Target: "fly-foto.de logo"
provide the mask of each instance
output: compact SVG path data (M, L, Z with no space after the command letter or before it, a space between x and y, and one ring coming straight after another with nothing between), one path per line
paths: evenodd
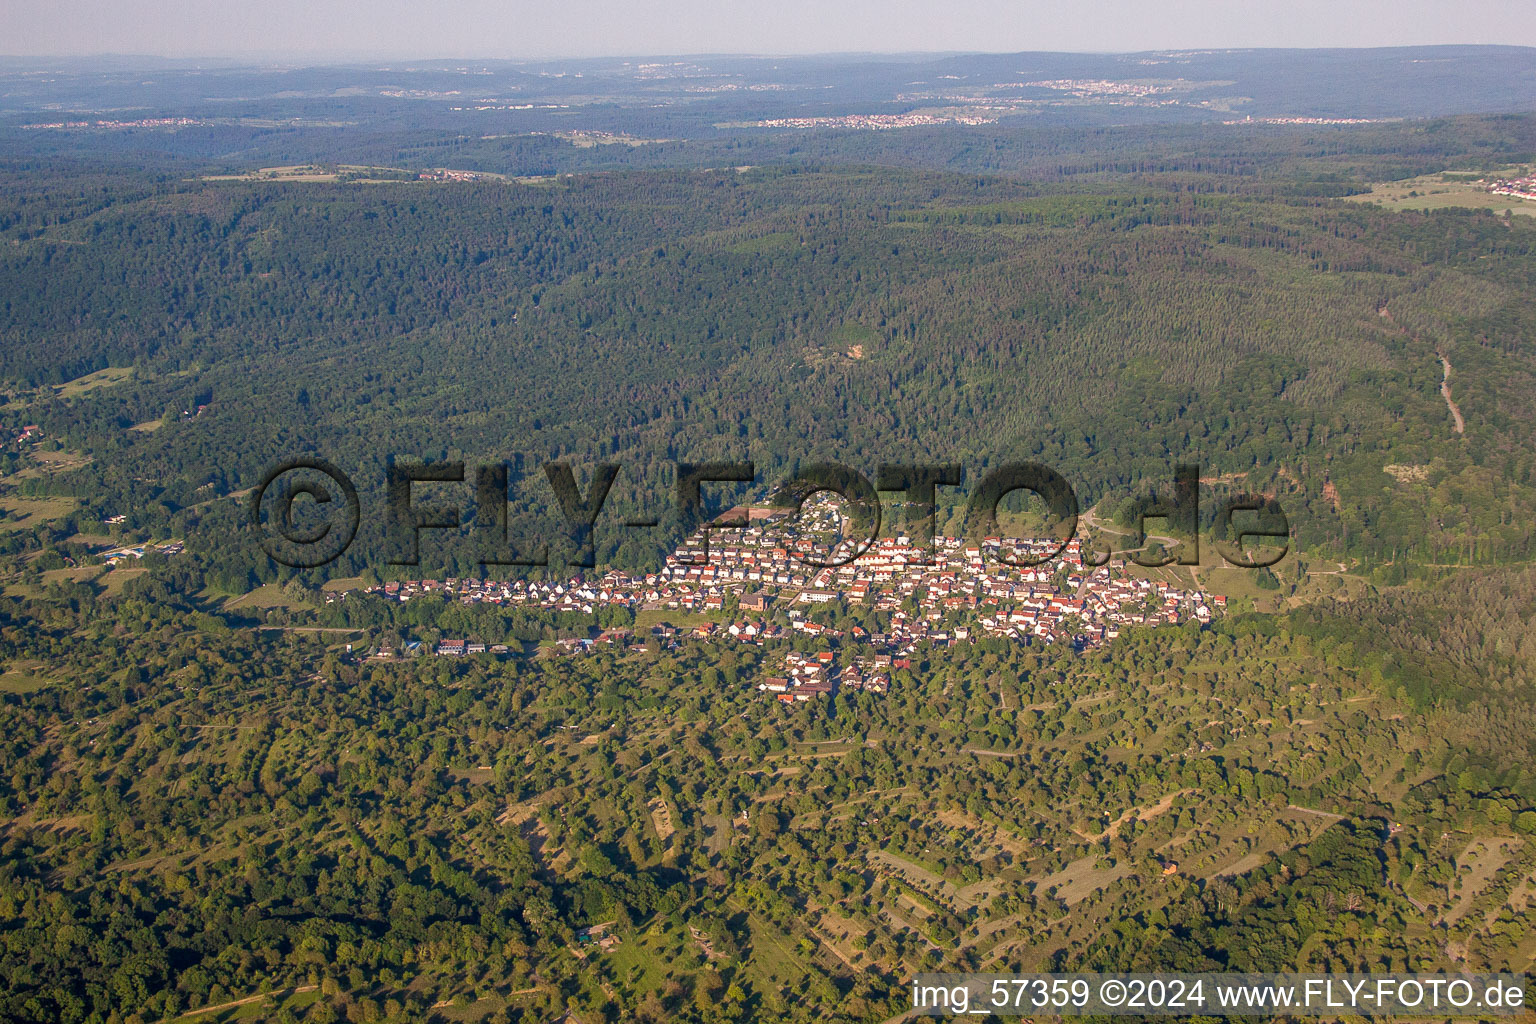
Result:
M505 463L391 461L385 475L382 514L389 565L419 565L423 531L467 531L481 565L548 566L548 544L514 545L508 537L510 467ZM842 499L848 539L827 551L795 549L794 558L808 567L835 569L864 555L880 534L883 515L880 493L897 495L906 512L902 527L912 534L918 559L934 539L940 487L961 487L966 476L962 466L951 464L880 464L873 479L847 466L826 462L802 467L772 490L764 506L786 516L797 516L812 496L823 494ZM248 501L249 524L272 560L294 568L318 568L339 559L356 540L365 507L351 478L333 463L315 456L298 456L270 466ZM988 547L989 557L1014 567L1034 566L1059 557L1078 532L1081 508L1071 484L1056 470L1035 462L1013 462L989 469L965 497L963 536L1004 540ZM1175 464L1170 488L1137 504L1118 548L1139 565L1199 564L1201 516L1198 465ZM1216 549L1228 563L1245 569L1275 565L1287 552L1291 525L1276 500L1264 495L1241 494L1221 499L1209 529ZM759 477L753 462L675 463L672 480L674 520L703 539L688 556L707 560L709 531L747 528L752 517L743 508L722 517L711 511L705 490L710 485L756 486ZM569 462L550 462L541 467L564 527L561 537L577 546L577 566L593 566L592 538L622 467L614 462L594 466L584 493ZM1006 542L998 513L1006 497L1023 492L1042 503L1052 544ZM474 510L466 517L464 503L420 499L416 485L461 485ZM1171 550L1146 548L1146 520L1162 520L1177 543ZM661 516L617 518L620 530L651 530L664 525ZM1085 565L1105 565L1112 553L1078 549ZM1244 541L1258 541L1263 548L1244 548Z

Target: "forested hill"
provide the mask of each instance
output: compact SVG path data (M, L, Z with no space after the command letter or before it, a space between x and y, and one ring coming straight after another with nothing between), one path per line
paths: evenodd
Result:
M1045 181L850 167L593 173L534 182L167 181L106 169L40 179L13 171L0 212L0 367L15 391L1 415L93 460L73 472L24 482L33 491L77 498L79 525L126 510L144 535L187 535L195 556L235 590L274 570L239 528L238 503L208 500L248 488L275 459L312 450L347 468L372 506L348 569L382 562L380 496L388 457L520 460L515 502L527 524L551 512L539 462L555 457L623 463L612 506L654 514L666 505L673 459L753 458L765 487L794 463L833 457L872 475L877 461L916 457L963 464L973 484L990 465L1020 457L1050 463L1070 479L1085 502L1120 502L1167 482L1175 461L1198 461L1215 488L1264 490L1283 499L1303 547L1397 565L1511 561L1530 557L1531 222L1478 211L1388 212L1335 198L1361 184L1199 170L1201 157L1182 157L1166 169L1060 175ZM102 388L53 386L111 367L132 368ZM1464 154L1480 148L1491 127L1447 129ZM1443 396L1444 357L1466 433L1459 433ZM600 527L599 547L612 556L623 538Z

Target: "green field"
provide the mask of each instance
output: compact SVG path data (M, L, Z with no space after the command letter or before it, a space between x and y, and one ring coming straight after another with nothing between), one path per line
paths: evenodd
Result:
M71 398L78 397L99 389L111 387L132 380L135 372L132 367L108 367L79 377L62 384L42 389L42 394L58 398ZM23 392L14 396L1 408L17 411L33 404L40 395L36 392Z
M10 514L10 518L0 521L0 533L31 529L42 524L62 518L74 510L78 503L76 499L64 497L24 497L12 494L0 496L0 509Z
M1482 185L1476 182L1462 181L1443 174L1430 174L1403 180L1374 184L1369 193L1347 197L1346 201L1372 203L1391 210L1477 209L1512 215L1536 216L1536 201L1492 194ZM1509 169L1507 177L1518 176L1525 169Z
M263 610L275 608L289 608L297 606L292 599L283 594L281 586L276 584L268 584L246 594L228 599L223 607L228 611L245 610Z
M8 671L0 675L0 692L14 694L21 694L28 693L41 688L47 684L47 680L39 676L33 675L27 672L13 671Z
M127 583L148 571L143 567L130 564L112 569L97 580L103 587L107 596L115 596L121 593Z
M42 574L45 584L69 582L85 582L94 580L103 574L102 567L94 565L89 565L48 570Z

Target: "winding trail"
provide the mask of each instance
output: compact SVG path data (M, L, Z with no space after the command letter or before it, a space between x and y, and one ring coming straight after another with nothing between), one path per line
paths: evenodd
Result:
M1453 367L1443 351L1437 350L1436 354L1442 363L1443 374L1440 392L1450 411L1453 421L1453 428L1456 434L1464 436L1465 426L1464 417L1452 397L1450 386L1450 379ZM1411 337L1407 329L1397 324L1385 303L1378 308L1378 315L1390 323L1406 336Z
M1459 435L1464 434L1465 426L1464 418L1457 404L1453 400L1450 385L1452 366L1447 357L1442 353L1437 353L1443 366L1443 377L1440 391L1452 415L1455 432Z
M281 989L253 995L219 1004L206 1006L191 1010L172 1018L165 1018L163 1024L191 1019L195 1017L221 1012L265 999L285 998L295 994L313 991L319 987L318 985L304 985L291 988Z

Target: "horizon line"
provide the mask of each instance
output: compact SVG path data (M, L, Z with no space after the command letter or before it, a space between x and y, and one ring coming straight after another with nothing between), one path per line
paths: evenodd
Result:
M1082 56L1111 56L1304 52L1364 52L1443 49L1536 50L1536 45L1509 43L1454 43L1390 44L1371 46L1186 46L1139 49L1050 49L836 50L784 52L746 51L711 51L660 53L624 52L538 56L447 54L408 54L396 51L300 50L258 50L186 53L182 54L108 51L39 53L0 53L0 61L11 62L75 60L266 62L306 62L339 63L362 61L454 61L526 64L618 60L696 60L707 59L790 60L794 59L1000 57L1040 54Z

